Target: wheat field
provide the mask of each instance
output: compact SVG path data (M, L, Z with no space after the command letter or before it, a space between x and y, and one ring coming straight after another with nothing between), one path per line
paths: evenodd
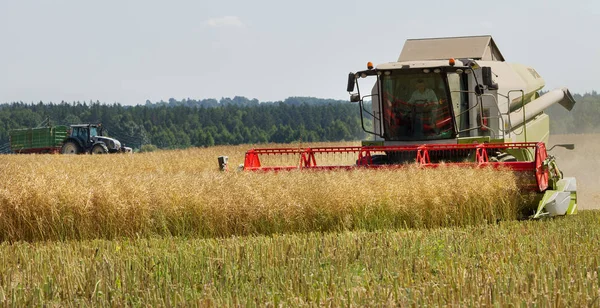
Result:
M156 152L130 155L82 155L76 156L54 155L8 155L0 160L0 226L0 241L67 240L129 238L156 236L222 237L227 236L322 231L367 230L397 228L459 226L516 219L522 199L517 186L518 179L510 172L484 169L439 168L427 170L411 167L400 170L363 170L320 172L219 172L216 157L228 154L232 166L242 162L247 146L233 146Z
M297 307L388 307L392 306L407 307L598 307L600 303L600 256L597 251L600 234L600 211L581 211L578 215L543 221L504 221L499 223L465 227L412 230L385 230L372 232L308 233L205 239L170 237L159 238L79 241L0 243L0 306L34 306L57 307L80 306L225 307L236 306Z
M600 258L598 254L599 211L581 211L578 215L538 221L515 221L523 203L530 200L517 189L521 179L505 170L445 168L432 169L364 170L325 172L236 172L234 166L243 162L244 152L251 146L239 146L155 152L131 155L79 156L45 155L11 155L0 158L0 306L267 306L272 307L351 306L597 306L600 301ZM217 171L218 155L230 156L230 172Z

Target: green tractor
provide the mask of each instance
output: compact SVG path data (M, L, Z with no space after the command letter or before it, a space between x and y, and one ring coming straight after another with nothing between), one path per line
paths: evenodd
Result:
M76 154L87 153L96 154L119 153L131 153L132 149L129 147L122 146L118 140L109 137L103 136L104 130L100 124L79 124L75 125L71 125L68 131L68 135L63 144L60 151L63 154Z

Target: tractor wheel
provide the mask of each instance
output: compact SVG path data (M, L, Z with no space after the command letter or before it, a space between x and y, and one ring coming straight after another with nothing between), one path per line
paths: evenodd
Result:
M92 149L91 153L94 154L106 154L108 153L108 149L105 144L99 143L101 144L96 144Z
M61 149L61 154L79 154L81 151L78 144L72 141L67 141L69 142L64 143Z

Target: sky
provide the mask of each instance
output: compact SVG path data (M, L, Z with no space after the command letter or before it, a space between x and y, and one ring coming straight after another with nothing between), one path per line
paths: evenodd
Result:
M533 66L546 81L546 90L566 86L575 94L600 90L598 74L600 70L600 1L513 0L495 1L350 1L261 1L198 1L112 0L94 1L72 0L0 0L0 103L19 101L27 102L95 101L131 105L170 99L198 99L243 96L264 101L279 101L291 96L307 96L348 100L346 85L348 72L365 69L368 61L378 64L397 60L405 40L411 38L481 35L491 35L507 61Z

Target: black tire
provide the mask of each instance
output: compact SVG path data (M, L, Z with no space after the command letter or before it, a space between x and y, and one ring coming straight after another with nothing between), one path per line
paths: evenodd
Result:
M77 154L81 153L81 150L79 146L76 142L72 141L66 141L61 148L61 154Z
M91 154L106 154L108 153L108 149L105 144L101 143L94 145L91 151Z
M501 162L514 162L518 161L514 156L506 153L504 153L498 156L498 161Z

